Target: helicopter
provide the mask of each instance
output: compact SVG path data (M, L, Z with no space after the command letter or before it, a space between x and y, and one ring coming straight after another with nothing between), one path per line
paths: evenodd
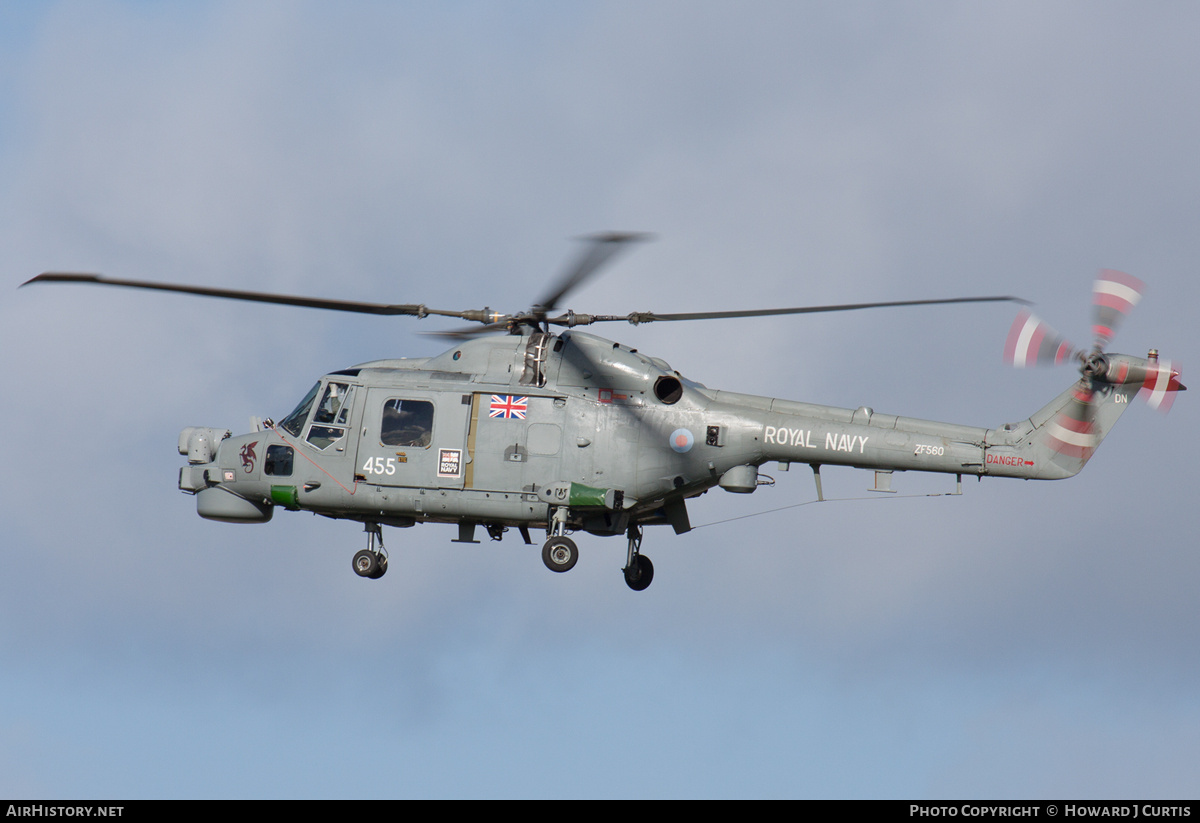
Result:
M434 333L454 340L454 347L435 357L374 360L323 375L282 420L251 418L251 432L235 436L228 429L191 426L181 431L177 451L188 458L178 477L179 490L194 496L200 517L232 523L266 523L279 508L362 522L368 543L351 558L355 574L378 580L389 568L382 527L410 527L423 522L455 524L458 543L475 543L478 528L495 541L515 527L526 545L534 545L530 529L545 529L541 559L551 572L568 572L580 557L572 533L627 537L624 581L636 592L649 587L655 567L641 550L644 527L666 524L679 536L691 530L688 502L713 488L744 495L769 482L758 470L765 463L809 465L820 501L822 466L846 466L875 471L874 491L889 493L894 471L921 471L956 475L960 494L963 475L1052 480L1077 475L1138 392L1163 412L1183 386L1178 369L1152 349L1146 358L1105 352L1119 322L1140 299L1145 284L1125 273L1103 269L1094 284L1094 346L1080 350L1023 307L1006 340L1005 360L1016 367L1078 361L1080 378L1030 418L990 429L876 413L870 406L847 409L711 389L682 375L665 361L577 328L605 322L650 323L847 311L886 307L1024 301L1011 295L688 313L583 314L557 307L623 249L647 235L616 232L585 237L584 252L530 309L514 314L482 310L439 310L420 304L380 304L112 278L91 274L46 272L24 283L82 283L378 315L455 317L478 325Z

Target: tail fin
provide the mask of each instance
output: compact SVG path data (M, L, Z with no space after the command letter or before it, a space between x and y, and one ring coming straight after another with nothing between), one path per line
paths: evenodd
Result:
M1044 479L1059 479L1074 476L1083 468L1138 392L1143 391L1152 406L1164 410L1175 393L1185 388L1178 380L1179 373L1168 360L1160 362L1153 351L1152 357L1146 359L1116 354L1090 355L1085 362L1083 377L1024 423L989 432L989 473Z
M1029 419L1034 429L1022 442L1023 449L1039 469L1038 476L1047 479L1059 479L1073 476L1079 473L1124 412L1141 386L1126 384L1107 384L1095 385L1087 378L1082 378Z

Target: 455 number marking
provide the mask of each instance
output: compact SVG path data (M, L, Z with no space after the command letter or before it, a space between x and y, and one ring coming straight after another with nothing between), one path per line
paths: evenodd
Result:
M368 475L373 474L391 476L395 474L397 470L397 459L393 457L384 458L380 457L368 458L362 467L363 473Z

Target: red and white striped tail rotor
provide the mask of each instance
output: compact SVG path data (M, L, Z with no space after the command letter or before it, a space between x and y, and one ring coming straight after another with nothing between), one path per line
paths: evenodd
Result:
M1097 431L1097 409L1110 397L1128 398L1133 386L1139 386L1139 393L1152 408L1165 413L1170 407L1176 394L1186 388L1179 380L1179 365L1166 360L1159 361L1157 350L1151 349L1146 359L1105 352L1116 330L1145 292L1145 283L1121 271L1105 269L1100 271L1093 288L1093 318L1094 348L1089 352L1077 350L1064 338L1027 310L1021 311L1012 326L1005 344L1004 357L1006 362L1017 367L1062 363L1068 360L1080 360L1081 378L1065 406L1044 428L1045 443L1056 452L1074 458L1088 459L1103 435Z

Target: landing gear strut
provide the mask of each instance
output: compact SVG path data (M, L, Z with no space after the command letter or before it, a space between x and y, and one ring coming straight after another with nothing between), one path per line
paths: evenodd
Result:
M628 543L627 562L623 572L627 585L635 591L643 591L649 586L653 579L654 569L650 559L640 553L642 537L642 530L637 524L631 524L627 531Z
M552 515L550 525L550 535L543 546L542 557L543 561L547 568L555 572L566 572L574 567L578 559L578 550L576 545L566 534L566 521L567 509L559 506Z
M377 523L365 523L365 530L368 536L368 548L355 553L352 564L355 573L362 577L373 579L381 578L387 572L388 560L383 541L381 526ZM374 546L378 539L378 551Z

